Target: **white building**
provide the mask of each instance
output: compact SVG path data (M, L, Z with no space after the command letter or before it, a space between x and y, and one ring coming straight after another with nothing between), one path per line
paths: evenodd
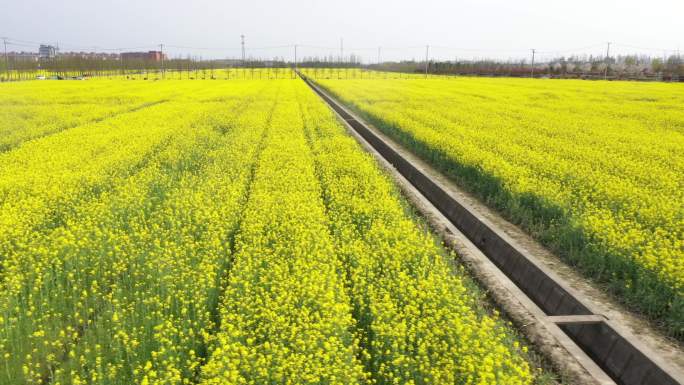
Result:
M57 52L57 48L51 45L40 45L39 50L39 55L40 59L51 59L55 57Z

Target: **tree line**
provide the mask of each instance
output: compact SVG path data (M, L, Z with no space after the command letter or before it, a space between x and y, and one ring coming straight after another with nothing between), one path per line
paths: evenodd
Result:
M527 60L511 61L486 59L472 60L389 61L372 64L363 64L359 56L352 54L345 57L321 56L306 56L295 62L282 57L265 60L249 58L244 61L236 59L204 60L195 57L173 58L162 60L126 59L71 55L62 55L46 60L29 60L13 57L0 61L0 81L28 80L40 77L64 78L98 76L116 76L148 78L164 78L168 76L175 78L209 78L230 77L225 71L232 68L241 69L274 68L281 69L297 67L306 68L359 68L382 71L410 73L425 73L447 75L496 76L522 77L527 76L562 78L644 80L678 81L684 79L684 64L678 54L667 57L652 57L645 55L621 55L608 58L595 56L573 56L556 58L532 65ZM253 76L263 76L263 72L253 72ZM242 72L243 76L250 76L248 72ZM278 71L273 71L276 77L280 76Z
M609 58L594 56L579 56L559 57L539 63L532 64L526 60L514 61L505 61L485 59L479 60L426 61L412 61L386 62L368 66L373 69L384 71L424 73L427 65L427 72L432 74L490 76L567 78L629 80L646 80L679 81L684 80L684 63L679 55L672 55L668 57L653 57L645 55L619 55Z

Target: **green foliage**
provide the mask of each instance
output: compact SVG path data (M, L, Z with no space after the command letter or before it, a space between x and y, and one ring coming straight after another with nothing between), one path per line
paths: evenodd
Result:
M684 166L684 109L684 87L677 84L565 81L541 81L528 79L436 78L401 82L394 80L317 80L324 86L354 107L373 123L523 227L570 262L609 287L627 303L663 323L672 335L684 338Z

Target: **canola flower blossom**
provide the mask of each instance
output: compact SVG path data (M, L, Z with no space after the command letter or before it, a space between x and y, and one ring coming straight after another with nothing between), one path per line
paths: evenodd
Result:
M464 282L464 272L449 265L449 256L408 212L391 180L344 130L324 104L298 79L263 80L132 82L100 79L82 83L30 83L0 85L0 101L19 111L25 103L28 116L48 103L35 94L47 86L50 99L61 94L78 107L66 112L44 111L13 136L0 158L0 384L241 384L274 383L311 384L531 384L536 375L517 336L498 316L483 309L478 294ZM88 105L88 96L105 101L101 110Z
M410 149L524 228L571 263L610 288L628 304L664 324L671 335L684 338L684 178L684 88L681 84L618 82L590 82L575 80L542 81L529 79L451 78L436 76L426 80L414 75L410 80L382 79L358 79L361 75L351 75L340 81L324 71L308 70L320 85L339 97L384 132Z

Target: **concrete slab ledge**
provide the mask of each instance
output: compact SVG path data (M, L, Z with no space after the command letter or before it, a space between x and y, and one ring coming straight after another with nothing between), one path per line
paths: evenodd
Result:
M661 385L684 385L684 374L642 343L637 338L594 310L596 306L589 300L580 296L563 279L547 268L531 253L502 230L470 208L467 202L460 201L441 180L436 171L423 163L414 161L410 153L372 128L310 80L300 74L303 80L330 106L353 137L389 171L404 193L423 215L448 246L452 247L466 263L479 281L490 290L495 300L538 348L565 377L578 384Z

